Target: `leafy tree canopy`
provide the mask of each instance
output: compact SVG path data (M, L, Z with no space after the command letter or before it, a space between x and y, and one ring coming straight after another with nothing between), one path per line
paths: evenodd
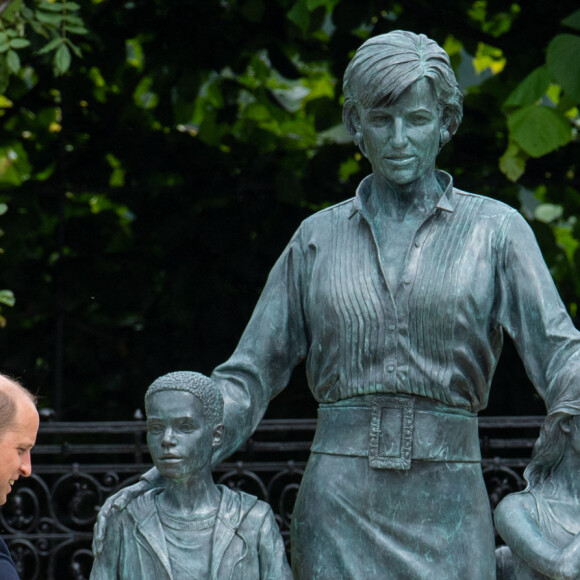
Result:
M353 51L369 36L399 28L422 32L439 42L449 53L465 94L465 116L457 136L440 154L439 166L452 172L459 187L500 199L520 209L532 224L566 304L575 317L580 293L579 261L578 108L580 101L580 11L572 0L555 3L479 0L386 2L325 0L86 0L81 4L59 0L14 0L0 5L0 71L0 210L2 279L0 289L2 368L38 388L44 404L66 419L127 418L141 403L144 390L157 375L182 368L208 372L231 352L252 310L269 269L302 218L319 209L352 196L358 181L370 170L341 125L341 78ZM272 414L311 412L301 376ZM510 375L502 407L507 413L519 394Z

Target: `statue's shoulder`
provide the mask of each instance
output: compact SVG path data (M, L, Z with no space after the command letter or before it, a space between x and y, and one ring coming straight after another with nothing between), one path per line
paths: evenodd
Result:
M232 490L226 486L218 485L218 488L222 494L221 509L222 514L228 514L231 523L239 525L244 520L246 523L262 521L265 516L271 513L273 514L271 506L266 502L260 500L255 496L239 490Z
M305 219L303 223L308 224L312 223L316 224L322 221L327 221L332 219L335 217L339 217L343 216L348 218L354 212L354 203L356 198L353 197L319 210Z
M477 227L498 235L498 239L511 238L528 237L529 227L528 223L520 212L506 203L490 197L453 188L453 198L454 208L459 219L473 221Z
M535 495L529 489L508 494L499 502L494 511L494 520L501 525L501 521L509 522L513 520L514 514L526 512L535 515L537 510Z
M454 187L453 192L455 199L460 203L467 203L471 200L475 201L476 200L480 202L481 207L481 211L489 212L489 213L507 216L518 214L516 209L505 203L496 199L486 196L462 190Z
M124 516L136 521L141 521L151 513L156 511L155 498L164 488L152 488L136 496L130 500L125 509L118 512L120 515L124 514Z
M350 221L349 218L353 216L355 212L354 205L355 197L322 209L304 219L295 232L292 239L291 244L296 243L303 247L305 247L312 243L317 244L324 244L335 229L341 223L343 227L347 227Z

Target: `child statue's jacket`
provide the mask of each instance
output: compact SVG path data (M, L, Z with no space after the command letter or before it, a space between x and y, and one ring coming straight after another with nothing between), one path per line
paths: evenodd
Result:
M269 505L246 493L231 490L224 486L217 486L222 494L213 535L209 580L247 580L251 579L292 580L292 575L285 554L284 544L276 521ZM148 491L131 501L123 511L113 511L108 522L106 536L100 553L96 553L90 580L172 580L171 568L164 532L156 509L155 496L162 490L157 488Z

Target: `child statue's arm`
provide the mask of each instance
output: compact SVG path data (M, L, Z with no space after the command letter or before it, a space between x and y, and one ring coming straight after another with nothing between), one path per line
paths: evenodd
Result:
M496 508L494 515L495 524L498 532L512 551L516 555L529 566L549 578L555 579L568 580L580 579L580 536L576 536L566 547L560 548L552 543L543 533L537 523L536 516L537 510L535 502L531 494L525 492L512 494L505 497Z

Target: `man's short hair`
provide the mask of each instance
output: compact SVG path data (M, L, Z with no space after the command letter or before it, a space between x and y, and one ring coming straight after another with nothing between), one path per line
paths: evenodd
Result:
M36 406L37 398L19 383L13 379L5 375L0 373L0 439L8 431L15 427L15 423L18 399L18 396L23 396L29 400Z
M145 395L145 402L146 406L151 396L156 393L174 390L187 392L198 398L202 404L204 417L214 426L221 423L223 419L223 411L224 405L222 396L215 382L210 378L198 372L186 371L177 371L162 376L156 379L149 387Z
M447 53L434 41L422 34L416 34L408 31L397 30L370 38L359 47L346 69L343 82L344 103L343 112L343 120L352 136L356 132L353 116L359 107L371 108L382 103L391 104L408 88L422 78L427 78L431 83L437 99L441 117L451 136L455 133L462 119L462 108L463 96L459 87Z

